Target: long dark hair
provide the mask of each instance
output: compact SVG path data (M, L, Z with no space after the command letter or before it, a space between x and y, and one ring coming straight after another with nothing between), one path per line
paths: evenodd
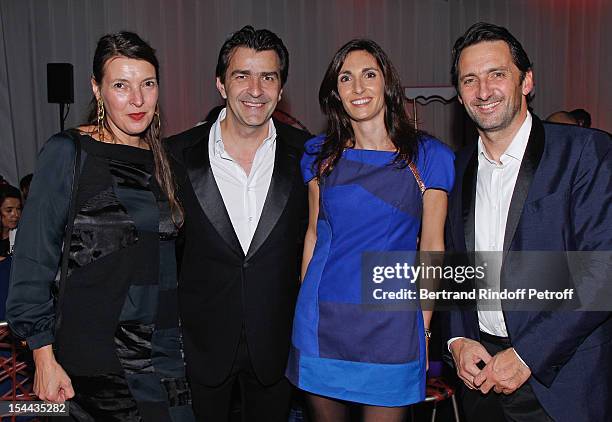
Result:
M405 108L405 98L399 77L393 65L384 51L377 43L369 39L353 39L340 48L329 65L322 82L319 92L319 101L321 109L328 119L326 138L314 164L318 178L328 175L340 158L344 149L354 147L355 138L350 119L343 106L338 91L338 76L348 54L354 51L365 51L372 55L376 60L383 73L385 85L384 91L385 109L384 121L387 132L397 151L394 163L403 168L416 159L418 144L419 133L411 123Z
M128 31L123 31L117 33L105 35L99 39L93 61L93 77L97 84L101 85L104 76L105 64L111 59L118 56L145 61L154 66L157 80L159 84L159 64L153 48L136 34ZM153 154L155 165L155 177L162 191L167 195L173 221L178 227L183 223L183 210L176 196L176 190L169 162L162 145L161 130L161 120L158 113L142 135L142 139L146 142ZM91 100L87 122L91 125L97 125L97 101L95 95ZM104 127L114 137L112 130L109 125L107 119L104 119ZM155 124L155 119L159 121Z

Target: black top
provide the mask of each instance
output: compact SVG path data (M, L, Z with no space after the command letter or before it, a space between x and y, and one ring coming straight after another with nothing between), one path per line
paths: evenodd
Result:
M10 249L10 241L9 237L8 237L4 239L0 239L0 256L5 257L9 255Z
M55 312L52 292L60 260L72 183L72 174L75 150L74 141L60 133L48 140L40 154L29 197L17 234L7 311L7 318L14 333L26 339L31 349L53 343L60 362L69 372L84 375L115 372L121 368L117 353L117 329L126 325L149 325L157 331L169 330L178 341L178 316L176 300L176 270L174 252L176 229L171 220L168 203L155 181L153 157L150 151L124 145L97 142L87 135L78 135L82 146L81 169L77 199L77 210L70 247L69 268L60 325L55 332ZM173 347L180 350L180 340Z

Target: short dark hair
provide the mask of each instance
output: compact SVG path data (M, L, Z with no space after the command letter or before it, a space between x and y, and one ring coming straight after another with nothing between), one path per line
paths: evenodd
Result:
M33 174L31 173L29 174L28 174L22 178L21 178L19 183L19 187L22 192L30 186L33 176Z
M13 198L17 199L21 202L22 199L20 190L15 187L11 185L4 185L0 187L0 206L3 206L2 205L7 198Z
M575 109L569 112L578 122L579 125L583 127L590 128L591 126L591 115L585 109L579 108L580 109Z
M533 66L521 44L506 28L485 22L478 22L473 25L460 37L456 41L452 50L452 62L451 73L453 86L458 87L458 64L461 53L465 48L482 42L503 41L508 45L515 65L521 72L520 82L522 82L527 71L531 70Z
M216 70L216 75L224 84L227 69L234 51L238 47L244 47L252 49L258 52L270 50L276 52L280 63L280 72L281 86L284 86L288 76L289 60L289 53L282 40L274 33L266 29L255 30L252 26L248 25L238 31L234 32L224 43L220 50Z

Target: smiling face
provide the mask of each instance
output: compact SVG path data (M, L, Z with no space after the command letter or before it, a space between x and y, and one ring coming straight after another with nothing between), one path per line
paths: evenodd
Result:
M338 74L337 89L345 111L354 123L379 119L384 123L385 101L384 95L385 87L385 81L382 71L375 58L368 52L361 50L349 52Z
M226 101L227 110L226 119L234 124L249 128L263 128L268 122L271 117L282 94L280 75L280 63L277 53L272 50L257 51L246 47L236 47L231 56L226 72L225 81L216 80L217 88L222 96Z
M11 229L15 229L17 227L21 213L21 203L20 199L11 197L6 197L2 203L0 207L0 214L2 229L7 232Z
M151 123L157 106L158 96L158 86L155 68L152 64L144 60L132 59L121 56L117 56L110 59L105 63L103 78L100 85L92 78L92 88L97 99L102 98L105 108L105 116L114 135L121 141L137 141Z
M476 124L481 134L507 131L509 135L515 133L523 122L527 112L527 104L526 97L531 91L533 87L533 79L531 70L526 72L521 82L521 73L514 63L509 46L503 41L485 41L465 48L461 53L458 63L458 84L459 100L464 106L468 114Z

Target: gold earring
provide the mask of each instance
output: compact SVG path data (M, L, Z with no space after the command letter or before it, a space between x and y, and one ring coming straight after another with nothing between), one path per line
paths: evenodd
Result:
M101 141L105 140L104 139L103 126L104 126L105 110L103 100L100 98L98 98L97 103L97 127L98 135Z
M154 127L155 131L159 133L161 129L161 121L160 116L159 107L157 104L156 109L154 114L154 118L157 118L157 121L152 124L156 125Z

